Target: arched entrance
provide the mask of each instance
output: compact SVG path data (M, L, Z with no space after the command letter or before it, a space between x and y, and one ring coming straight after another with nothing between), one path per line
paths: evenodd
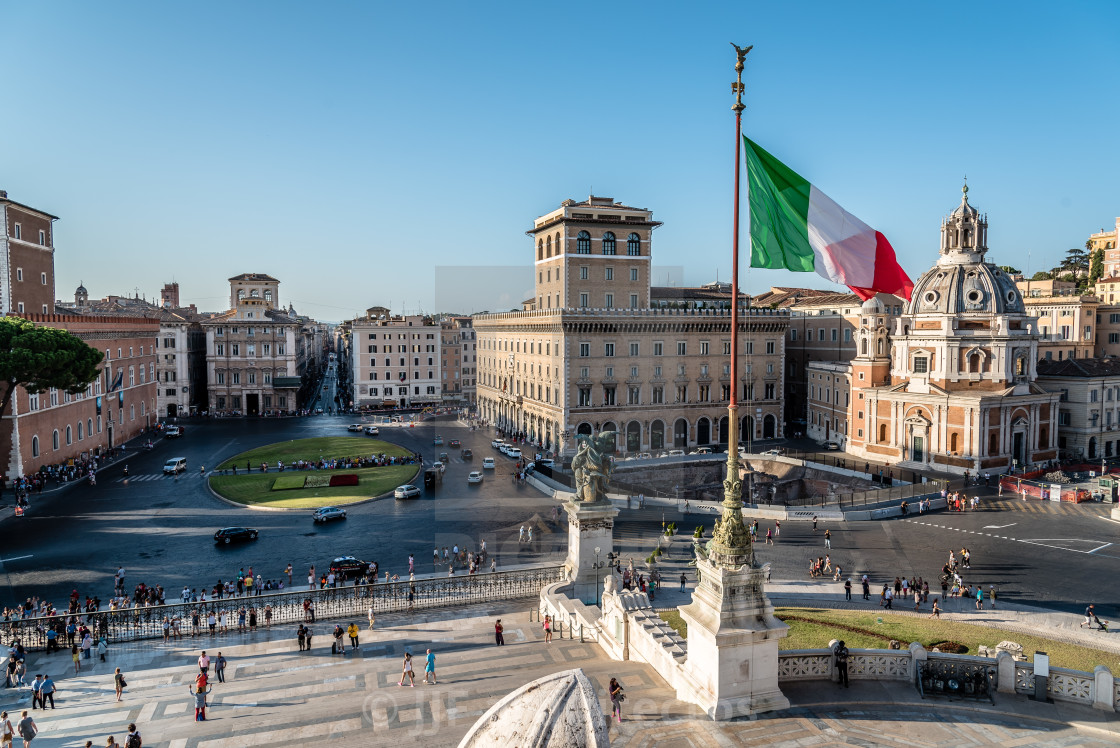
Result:
M577 436L581 435L586 436L590 436L592 433L592 427L590 423L584 422L579 424L577 428Z
M772 414L768 414L764 417L763 426L763 439L772 439L776 437L776 417Z
M626 434L626 452L639 452L641 448L641 429L640 424L636 421L632 421L627 425Z
M697 445L706 445L710 443L711 427L709 419L705 417L699 419L697 423Z
M607 422L600 428L600 434L603 434L607 432L615 432L613 443L611 446L611 452L617 452L619 440L618 437L618 428L614 422Z
M167 406L167 416L171 418L175 418L178 412L178 408L177 404L172 403Z
M728 418L725 416L720 419L719 424L719 438L718 440L720 444L727 444L729 436L728 430L729 432Z
M1097 456L1097 444L1096 437L1090 437L1088 444L1088 457L1091 459L1095 459ZM1016 459L1018 459L1018 455L1016 453ZM1021 460L1019 464L1022 464Z
M654 420L651 425L650 436L650 448L653 450L660 450L664 449L664 423L660 420Z
M676 421L674 425L673 440L673 447L680 449L687 447L688 441L688 424L686 420L682 418Z

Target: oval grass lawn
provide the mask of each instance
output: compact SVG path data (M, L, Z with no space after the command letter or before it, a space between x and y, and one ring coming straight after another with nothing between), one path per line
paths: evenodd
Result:
M293 471L231 475L211 475L210 486L222 497L237 503L270 508L307 509L360 502L384 494L398 486L412 481L420 469L420 464L407 464L349 470ZM327 477L344 474L355 474L359 476L359 484L354 486L272 489L276 481L289 482L291 478L306 477Z
M390 456L408 456L413 453L403 447L384 441L367 437L339 436L301 439L274 443L246 451L224 461L218 467L219 471L236 467L242 471L248 463L256 471L263 461L272 469L280 459L288 466L298 460L313 461L334 458L361 458L383 453Z

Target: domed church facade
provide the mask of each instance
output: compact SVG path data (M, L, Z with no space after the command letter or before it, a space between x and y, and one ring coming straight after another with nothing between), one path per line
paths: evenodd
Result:
M1059 394L1045 391L1036 383L1039 333L1037 318L1029 315L1015 283L1003 270L986 260L988 221L968 201L968 186L963 187L961 204L942 222L940 253L937 263L917 280L906 312L894 321L894 331L888 336L886 315L874 298L863 305L857 337L857 356L852 362L848 452L892 463L903 469L931 469L976 474L1041 463L1057 457L1057 419Z

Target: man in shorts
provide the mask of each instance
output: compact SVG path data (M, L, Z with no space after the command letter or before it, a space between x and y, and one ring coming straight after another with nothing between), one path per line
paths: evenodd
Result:
M1095 613L1094 608L1094 604L1089 604L1085 611L1085 619L1080 625L1081 629L1088 625L1091 627Z
M436 684L435 663L435 656L429 647L426 652L426 659L424 680L425 684L429 684L428 677L431 676L431 683L432 685Z

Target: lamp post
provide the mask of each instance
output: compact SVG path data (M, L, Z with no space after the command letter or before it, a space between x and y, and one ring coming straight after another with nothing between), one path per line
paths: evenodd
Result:
M600 551L600 547L595 547L594 551L596 559L593 567L596 569L596 606L598 607L600 604L599 572L600 566L599 557Z

